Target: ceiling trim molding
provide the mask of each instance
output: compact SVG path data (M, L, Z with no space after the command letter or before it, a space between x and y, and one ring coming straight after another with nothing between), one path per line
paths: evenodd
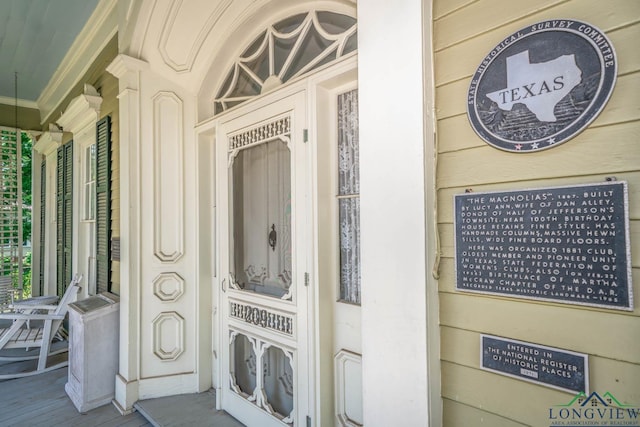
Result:
M37 104L41 113L41 125L48 120L50 115L71 90L78 81L85 73L112 37L117 33L118 25L117 0L100 0L95 10L75 40L56 71L38 99Z
M18 99L17 102L18 107L34 109L38 109L38 104L34 101L23 99ZM15 98L0 96L0 104L15 106L16 102Z

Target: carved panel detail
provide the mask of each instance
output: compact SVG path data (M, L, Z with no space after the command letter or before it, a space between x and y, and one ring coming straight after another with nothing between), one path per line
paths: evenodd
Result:
M166 263L176 262L184 253L184 198L183 143L183 102L177 95L171 92L160 92L153 97L154 113L153 121L154 127L153 150L153 187L154 209L153 213L154 229L154 254L161 262Z
M249 305L231 301L230 304L230 316L256 326L285 334L293 337L294 328L293 325L293 317L282 314L263 308L256 307Z
M275 138L276 137L286 135L290 133L290 126L291 120L289 116L286 116L278 119L236 134L229 137L229 149L230 151L244 147L249 145L267 141Z
M164 361L176 361L185 350L184 335L184 318L174 311L161 313L152 321L153 339L152 349L155 356Z
M163 302L175 302L184 294L184 279L176 273L160 273L153 281L153 294Z
M362 356L358 354L342 349L336 355L334 359L335 375L335 402L337 425L350 427L363 426L362 391Z

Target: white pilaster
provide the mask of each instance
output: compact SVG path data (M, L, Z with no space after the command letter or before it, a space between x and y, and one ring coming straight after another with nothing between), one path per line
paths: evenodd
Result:
M148 68L148 63L120 53L107 68L107 71L119 79L119 106L120 128L119 138L121 149L120 155L121 211L120 227L121 235L120 333L120 345L119 372L115 379L116 389L114 404L122 414L133 412L133 405L138 399L140 349L139 351L141 260L140 243L141 239L140 208L141 179L140 174L140 137L141 133L140 114L140 73Z

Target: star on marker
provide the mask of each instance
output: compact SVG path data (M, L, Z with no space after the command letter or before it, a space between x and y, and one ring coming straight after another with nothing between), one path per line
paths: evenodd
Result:
M532 146L533 149L537 149L539 148L539 144L537 143L533 143Z
M522 149L522 145L520 144L518 144L515 146L516 150L520 150Z
M555 138L550 138L547 142L551 145L555 144L556 142Z

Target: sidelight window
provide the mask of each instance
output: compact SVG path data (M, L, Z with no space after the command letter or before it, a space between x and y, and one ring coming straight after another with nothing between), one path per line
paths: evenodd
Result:
M348 303L360 304L361 298L360 243L360 197L358 115L358 90L354 90L338 95L338 188L340 263L340 300Z

